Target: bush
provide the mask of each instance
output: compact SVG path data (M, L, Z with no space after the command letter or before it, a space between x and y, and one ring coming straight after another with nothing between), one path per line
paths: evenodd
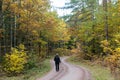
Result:
M38 57L40 56L38 56L33 53L29 53L28 57L29 55L29 58L26 65L26 69L31 69L35 67L37 67Z
M17 48L12 48L10 53L8 55L6 52L5 59L3 66L3 70L7 73L13 75L17 74L22 72L24 68L24 66L27 62L27 56L25 51L23 50L25 49L24 46L25 45L20 44L17 50Z

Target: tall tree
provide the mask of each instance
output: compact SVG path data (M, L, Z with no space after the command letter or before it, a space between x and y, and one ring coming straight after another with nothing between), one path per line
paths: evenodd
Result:
M108 1L107 0L103 0L103 6L105 13L104 17L105 23L105 31L106 35L105 36L106 38L104 39L108 40Z
M0 30L2 26L2 6L3 0L0 0Z
M0 0L0 55L1 53L1 41L2 39L1 40L2 37L3 28L2 30L3 25L2 27L3 21L2 8L3 0Z

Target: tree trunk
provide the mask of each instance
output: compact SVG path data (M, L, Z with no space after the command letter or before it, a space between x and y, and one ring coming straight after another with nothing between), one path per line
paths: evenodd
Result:
M1 45L2 47L1 43L2 39L1 40L2 34L2 20L3 22L2 13L2 5L3 1L1 0L0 1L0 56L1 54Z
M10 34L10 36L11 40L10 38L11 42L10 40L11 45L11 49L13 47L13 43L12 45L13 39L13 30L12 19L10 19L11 23L10 24L11 29Z
M0 1L0 30L2 27L2 5L3 1L1 0Z
M103 0L103 8L105 12L105 18L104 16L105 24L105 35L107 41L108 39L108 17L107 13L108 11L107 6L108 8L107 4L107 0Z
M4 37L2 43L4 44L2 45L4 49L3 53L6 53L6 31L4 31L3 34ZM2 27L3 25L3 30L6 30L5 26L5 22L4 19L5 19L3 14L3 23Z
M16 21L17 19L16 14L14 20L15 18L14 22L15 20L14 25L14 48L16 45L16 32L17 22Z

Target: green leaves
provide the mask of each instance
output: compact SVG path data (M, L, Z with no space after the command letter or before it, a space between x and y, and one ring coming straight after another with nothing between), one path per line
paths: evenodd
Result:
M106 33L108 33L108 34L109 41L111 45L109 46L115 47L113 48L118 47L117 46L116 42L117 43L119 42L119 38L117 37L115 37L115 35L118 36L120 34L119 29L120 31L119 27L119 23L120 19L118 18L119 16L119 9L118 9L119 7L111 2L112 3L107 3L108 7L107 6L108 12L104 11L103 7L106 7L99 4L99 2L95 0L71 0L70 4L73 5L73 4L77 6L73 6L73 12L72 16L68 16L70 17L67 21L67 22L70 26L71 28L72 26L72 30L70 31L72 36L73 36L78 39L76 40L81 43L82 44L84 44L81 46L88 47L87 51L92 53L96 52L98 54L102 52L102 51L98 50L101 49L100 46L100 42L104 40L105 40L106 36ZM106 22L105 16L109 17L108 18L107 20L108 24L104 23ZM107 25L108 27L108 28L104 26ZM88 49L88 48L92 48L90 49ZM94 48L95 51L93 51ZM82 5L77 5L80 4ZM107 31L108 29L108 32Z

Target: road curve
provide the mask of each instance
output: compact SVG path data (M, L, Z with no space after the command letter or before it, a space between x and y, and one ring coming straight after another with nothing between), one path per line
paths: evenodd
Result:
M91 80L91 77L89 72L85 69L81 67L74 65L71 64L65 61L67 58L63 57L65 58L61 58L61 61L60 68L59 72L56 72L55 70L54 61L50 61L51 63L52 69L48 74L41 78L36 79L39 80Z

